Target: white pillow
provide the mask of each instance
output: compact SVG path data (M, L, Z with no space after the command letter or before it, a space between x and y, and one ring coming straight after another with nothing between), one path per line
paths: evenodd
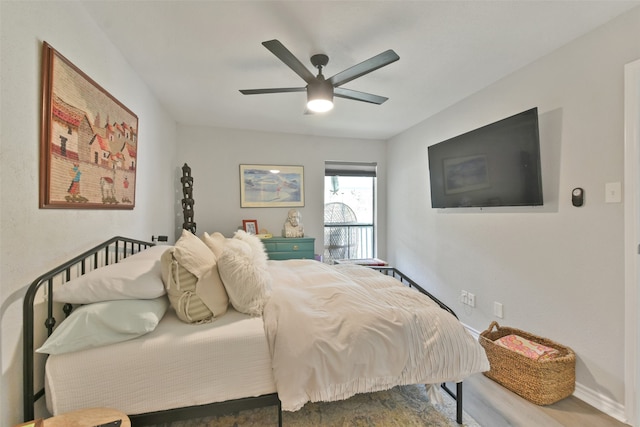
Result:
M228 239L224 237L224 235L218 232L214 232L214 233L210 235L205 231L202 237L202 240L207 246L214 254L218 258L220 257L224 249L224 245Z
M163 251L153 250L153 256L147 257L135 255L126 261L108 265L91 271L62 285L53 291L53 301L77 304L85 304L102 301L130 299L153 299L165 294L165 289L162 281L160 261L161 253L168 248L164 247Z
M251 248L246 242L238 239L231 239L225 246L224 250L218 261L218 269L232 305L237 311L259 317L262 313L263 308L271 293L271 277L267 269L255 264Z
M81 306L76 309L56 328L52 334L36 352L40 353L59 354L97 347L128 340L145 334L154 330L164 315L169 305L167 298L163 296L155 299L139 300L125 300L100 302Z
M267 264L268 257L266 253L264 245L261 239L254 235L247 233L243 230L239 230L234 234L234 238L246 242L250 247L253 258L253 262L258 266L266 268Z
M145 260L151 259L155 260L159 260L164 252L172 246L165 245L156 245L143 250L120 260L119 262L125 262Z

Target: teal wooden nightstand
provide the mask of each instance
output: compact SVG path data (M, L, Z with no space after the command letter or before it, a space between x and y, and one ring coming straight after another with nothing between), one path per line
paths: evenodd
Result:
M272 237L274 238L262 239L269 260L305 259L314 259L314 252L315 238L303 237L305 238L292 238Z

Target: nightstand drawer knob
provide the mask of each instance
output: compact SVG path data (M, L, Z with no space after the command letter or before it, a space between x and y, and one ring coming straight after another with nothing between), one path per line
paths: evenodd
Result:
M293 248L293 250L299 250L299 246L298 245L294 245Z

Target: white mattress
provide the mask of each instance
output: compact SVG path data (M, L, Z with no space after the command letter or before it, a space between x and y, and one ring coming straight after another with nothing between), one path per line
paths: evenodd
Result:
M45 379L47 407L53 415L86 407L112 407L131 415L274 393L275 389L270 356L262 319L238 313L230 307L228 313L210 324L192 325L181 322L170 308L154 332L136 339L108 346L59 355L52 355L47 359Z

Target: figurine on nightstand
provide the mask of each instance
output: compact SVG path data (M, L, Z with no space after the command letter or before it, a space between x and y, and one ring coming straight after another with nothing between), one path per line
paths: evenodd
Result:
M289 238L293 238L304 237L304 231L303 226L301 220L301 216L300 212L296 209L290 209L288 212L288 216L285 222L283 232L283 237Z

